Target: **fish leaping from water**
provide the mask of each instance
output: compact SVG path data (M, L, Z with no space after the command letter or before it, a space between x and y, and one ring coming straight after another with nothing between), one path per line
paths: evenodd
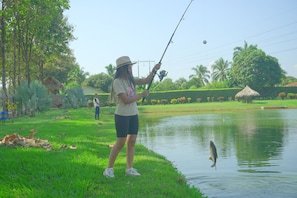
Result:
M214 167L216 166L216 162L218 157L216 147L214 143L212 142L214 141L210 141L210 155L209 159L213 161L213 165L210 167Z

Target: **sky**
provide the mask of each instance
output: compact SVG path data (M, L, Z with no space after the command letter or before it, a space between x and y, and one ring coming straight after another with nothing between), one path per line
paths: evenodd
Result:
M190 75L195 74L193 68L199 65L207 66L210 71L213 63L220 58L232 62L234 47L243 47L245 41L250 45L256 45L267 54L278 59L279 63L289 76L297 77L297 0L194 0L185 14L175 33L162 61L161 70L166 70L169 78L174 81L182 77L188 80ZM158 63L177 25L191 0L127 0L123 1L117 0L70 0L70 9L63 14L68 17L68 21L74 28L74 35L76 39L70 43L70 47L73 51L77 62L82 69L91 75L98 74L102 72L107 73L106 66L110 64L116 66L116 59L121 56L129 56L132 61L139 62L133 66L133 75L141 77L146 76L154 65ZM208 44L202 44L205 39Z

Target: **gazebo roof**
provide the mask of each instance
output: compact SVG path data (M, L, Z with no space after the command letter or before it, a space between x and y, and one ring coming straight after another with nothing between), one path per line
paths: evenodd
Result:
M283 85L286 87L292 87L297 86L297 82L294 82L289 84Z
M255 91L248 86L246 86L246 87L235 95L235 98L249 97L252 96L259 96L260 94L256 91Z

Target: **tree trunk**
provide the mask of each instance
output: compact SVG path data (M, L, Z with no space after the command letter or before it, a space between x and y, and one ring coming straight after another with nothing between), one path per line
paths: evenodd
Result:
M6 68L5 45L6 41L5 36L6 36L5 27L5 21L4 23L5 17L4 13L5 7L5 0L2 0L1 5L2 3L1 11L2 9L1 24L1 49L2 67L2 105L3 111L6 111L7 109L7 105L6 105L8 100L6 86Z
M43 73L44 75L44 66L43 68L44 65L42 60L40 60L39 63L39 78L40 82L43 82L44 77Z
M17 67L17 48L16 50L17 40L16 33L14 30L13 34L14 38L13 44L14 42L13 47L13 68L12 73L13 71L12 76L12 84L13 88L12 91L15 95L16 85L16 81L17 73L16 75Z

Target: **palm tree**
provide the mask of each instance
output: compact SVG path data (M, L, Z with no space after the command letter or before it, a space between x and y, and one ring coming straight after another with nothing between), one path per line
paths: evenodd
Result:
M88 72L84 72L83 69L78 66L74 67L68 74L67 79L68 82L75 83L77 85L81 85L86 78L86 77L90 75L89 74Z
M244 47L236 47L234 48L233 59L233 61L235 57L243 51L249 49L257 49L257 45L248 45L246 41L244 41Z
M231 62L226 61L225 62L223 58L218 59L212 66L211 65L213 72L211 75L213 80L219 81L223 81L227 80L227 76L228 72L230 69Z
M195 67L191 69L195 71L195 74L189 76L189 78L193 78L196 77L200 80L201 84L201 85L205 86L209 81L208 80L210 77L210 72L207 68L207 67L202 65L198 65Z
M107 74L111 77L113 78L116 68L117 67L115 67L111 64L109 64L109 65L105 67L107 71Z

